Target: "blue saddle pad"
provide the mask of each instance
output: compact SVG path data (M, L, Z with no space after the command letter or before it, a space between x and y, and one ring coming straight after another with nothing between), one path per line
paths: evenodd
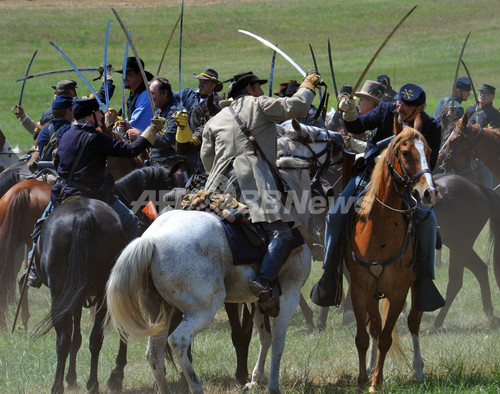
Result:
M260 264L266 252L266 250L259 249L250 242L241 226L243 225L240 222L230 223L222 219L221 221L233 255L233 260L235 265ZM295 248L305 243L304 240L300 233L297 229L293 229L292 232L296 241Z

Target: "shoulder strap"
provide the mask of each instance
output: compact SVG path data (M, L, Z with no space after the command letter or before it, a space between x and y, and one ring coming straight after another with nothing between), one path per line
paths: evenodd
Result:
M283 201L286 195L286 190L280 175L274 163L272 163L268 160L263 151L248 128L241 120L236 113L231 105L228 108L242 131L248 138L253 146L254 152L256 155L258 151L259 152L268 165L279 190L281 193Z
M71 181L74 175L75 170L78 165L81 158L84 150L88 143L90 139L92 134L88 131L86 135L84 138L74 162L69 174L68 177L67 181Z

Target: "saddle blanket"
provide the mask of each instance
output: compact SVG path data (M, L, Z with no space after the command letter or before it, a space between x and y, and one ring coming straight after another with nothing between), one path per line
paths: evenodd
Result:
M222 224L232 252L234 264L239 265L260 264L267 250L267 241L256 247L248 238L246 232L249 231L242 228L245 224L238 222L230 223L216 215L220 220ZM297 229L291 230L295 240L294 248L302 245L305 243L303 238ZM265 238L265 233L263 235Z

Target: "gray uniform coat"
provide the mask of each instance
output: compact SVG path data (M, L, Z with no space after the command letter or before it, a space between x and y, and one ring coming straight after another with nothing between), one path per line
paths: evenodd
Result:
M241 130L228 108L224 108L215 116L206 123L203 133L203 139L200 154L205 169L210 173L206 185L206 189L215 191L225 180L228 173L232 166L243 196L244 203L249 206L252 222L274 222L280 220L284 222L289 222L293 221L291 214L284 209L277 187L267 163L260 155L254 153L253 145ZM305 116L314 98L314 92L307 88L300 88L291 98L273 98L265 96L255 97L247 95L237 97L231 104L239 118L246 125L265 154L270 163L276 163L277 141L276 122L294 118L300 118Z

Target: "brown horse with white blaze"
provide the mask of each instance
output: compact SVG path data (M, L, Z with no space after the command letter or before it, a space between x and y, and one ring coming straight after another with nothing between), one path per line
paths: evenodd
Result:
M408 326L411 333L414 347L413 365L415 378L419 380L424 379L423 364L418 336L422 313L415 309L415 292L413 286L416 277L413 270L414 248L412 230L413 225L412 212L413 208L408 208L402 196L408 192L424 206L434 205L436 193L428 165L429 150L423 136L413 128L405 127L394 139L378 160L373 172L370 185L358 205L349 232L347 254L351 275L352 301L357 324L356 344L359 357L359 371L358 384L363 387L368 381L368 374L374 369L378 343L379 354L369 391L373 393L383 380L383 368L386 355L392 344L392 332L405 303L408 291L412 290L412 304L408 319ZM379 310L379 300L382 296L388 306L384 325ZM368 370L366 362L366 356L369 345L369 338L366 328L367 316L372 345Z

